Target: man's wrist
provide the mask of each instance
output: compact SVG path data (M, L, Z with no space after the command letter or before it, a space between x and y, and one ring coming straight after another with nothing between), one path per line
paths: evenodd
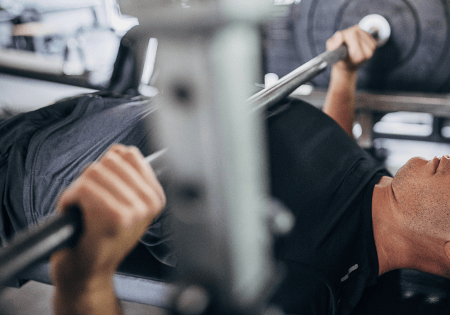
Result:
M94 314L120 314L120 308L115 295L112 277L105 279L98 278L76 283L57 284L55 292L55 313L58 315L76 315L81 314L85 315Z
M333 80L333 81L340 82L345 82L356 83L358 75L358 71L354 70L345 69L342 67L337 66L339 65L335 65L332 69L331 75Z

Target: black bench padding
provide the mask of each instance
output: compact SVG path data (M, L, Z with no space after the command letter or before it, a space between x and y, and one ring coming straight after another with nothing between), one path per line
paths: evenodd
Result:
M443 278L435 275L417 271L404 269L389 272L379 277L377 284L366 289L363 296L352 315L398 315L402 314L415 315L446 315L450 314L450 279Z

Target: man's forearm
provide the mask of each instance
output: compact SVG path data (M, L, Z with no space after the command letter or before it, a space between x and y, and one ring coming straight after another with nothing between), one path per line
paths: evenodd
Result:
M354 104L355 102L355 93L357 77L357 72L348 72L333 68L332 70L330 84L324 106L323 111L332 118L352 137L353 137L352 131L355 114Z
M112 283L110 281L100 288L78 288L74 287L66 288L62 286L57 286L56 288L54 304L55 315L120 315L122 314L118 300L116 299Z

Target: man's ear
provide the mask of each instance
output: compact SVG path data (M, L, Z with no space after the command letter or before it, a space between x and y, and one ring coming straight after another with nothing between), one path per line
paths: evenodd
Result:
M450 260L450 241L446 242L446 243L444 247L445 252L449 260Z

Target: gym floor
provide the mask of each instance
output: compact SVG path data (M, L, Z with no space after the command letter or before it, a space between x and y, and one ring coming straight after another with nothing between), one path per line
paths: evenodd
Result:
M53 314L52 308L54 287L50 285L30 281L20 288L7 288L0 293L0 315L49 315ZM123 310L124 315L160 315L167 314L165 310L147 305L136 303L121 301L121 305Z

